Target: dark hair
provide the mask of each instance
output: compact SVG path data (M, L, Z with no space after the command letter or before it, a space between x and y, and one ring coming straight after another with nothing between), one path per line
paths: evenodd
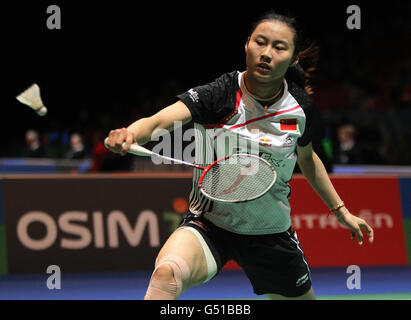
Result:
M294 67L290 67L285 75L286 79L294 82L298 85L305 89L307 93L312 94L313 92L311 85L312 74L316 69L319 58L319 47L313 42L308 44L304 41L301 29L297 22L296 18L289 16L280 14L273 11L269 11L256 21L253 25L249 35L250 36L261 23L268 21L278 21L284 23L294 31L294 43L295 49L293 57L294 58L298 57L299 61Z

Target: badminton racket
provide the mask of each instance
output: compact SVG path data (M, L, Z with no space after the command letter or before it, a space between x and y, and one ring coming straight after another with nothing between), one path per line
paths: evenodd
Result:
M262 196L269 191L276 181L277 173L271 164L265 160L255 155L244 153L232 154L219 159L207 166L202 166L192 163L158 154L133 143L127 153L139 156L147 156L156 157L202 170L202 174L198 182L199 189L205 196L213 200L232 203L243 202L254 200ZM107 137L104 143L108 149Z

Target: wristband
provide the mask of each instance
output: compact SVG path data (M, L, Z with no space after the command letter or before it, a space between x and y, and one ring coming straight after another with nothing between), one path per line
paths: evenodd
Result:
M335 207L330 209L330 212L334 213L335 212L344 207L345 207L345 206L344 202L342 202Z
M339 219L344 215L347 213L345 211L344 213L337 216L335 213L342 208L346 206L345 205L344 202L341 202L341 203L336 206L337 207L331 208L329 213L333 213L336 218Z

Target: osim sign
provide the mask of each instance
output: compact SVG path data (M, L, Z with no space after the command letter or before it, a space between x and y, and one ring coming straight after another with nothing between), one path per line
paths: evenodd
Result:
M56 222L50 214L40 211L31 211L24 214L19 220L17 224L17 236L22 245L32 250L45 250L52 246L59 239L59 244L61 248L75 250L83 249L93 244L97 248L105 248L103 247L115 248L119 248L119 230L121 230L125 238L130 246L135 247L139 245L146 229L147 229L150 247L160 247L160 239L158 219L154 211L150 210L141 211L138 215L134 225L131 224L124 213L119 210L113 210L107 215L106 222L106 228L104 228L104 219L102 211L95 211L91 213L91 220L92 228L86 225L90 216L89 212L83 211L66 211L60 214ZM46 232L40 239L32 237L29 233L29 228L32 223L41 223L45 228ZM59 236L59 232L68 235L72 237ZM105 232L107 236L108 243L105 242Z

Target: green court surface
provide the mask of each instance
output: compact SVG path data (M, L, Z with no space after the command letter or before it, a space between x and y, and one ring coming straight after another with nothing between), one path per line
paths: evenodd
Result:
M392 294L366 294L346 295L324 296L320 296L316 298L319 300L411 300L411 293L394 293Z
M317 300L411 300L411 292L409 293L403 293L381 294L363 294L343 295L331 295L317 296ZM265 296L260 298L256 298L232 299L227 300L269 300Z

